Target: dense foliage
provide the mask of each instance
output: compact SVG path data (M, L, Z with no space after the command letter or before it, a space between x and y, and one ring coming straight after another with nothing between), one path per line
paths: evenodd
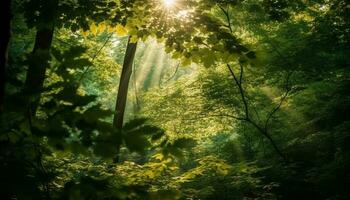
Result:
M9 26L3 27L9 32L1 38L2 69L0 112L0 199L141 199L160 200L193 199L349 199L350 171L350 2L346 0L289 1L285 0L25 0L7 0L12 9L5 8ZM115 125L116 118L122 123L122 128ZM126 106L119 99L127 97Z

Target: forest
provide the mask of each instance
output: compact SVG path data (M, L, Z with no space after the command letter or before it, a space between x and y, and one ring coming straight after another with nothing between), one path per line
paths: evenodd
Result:
M350 0L344 0L1 0L1 16L0 139L0 200L8 200L258 200L350 200Z

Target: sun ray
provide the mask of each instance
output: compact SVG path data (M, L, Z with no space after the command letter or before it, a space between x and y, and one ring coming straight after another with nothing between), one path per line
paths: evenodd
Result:
M137 70L136 82L139 88L142 88L145 80L149 72L152 65L152 64L157 56L155 55L155 51L157 47L154 43L156 43L153 41L148 44L146 44L147 46L145 50L146 51L148 51L140 58L140 62L136 64L138 65Z
M163 3L166 8L170 8L174 6L176 2L176 0L163 0Z
M155 69L152 80L151 81L150 86L153 87L157 85L158 85L161 74L162 69L165 67L165 60L166 56L164 50L164 48L161 48L158 53L159 55L156 65L154 67Z

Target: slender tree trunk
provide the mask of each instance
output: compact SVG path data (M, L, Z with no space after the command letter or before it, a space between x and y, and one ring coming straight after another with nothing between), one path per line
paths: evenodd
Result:
M1 7L2 8L1 10L3 14L3 17L1 17L1 22L3 31L0 32L0 56L1 54L0 63L0 71L0 112L2 112L4 105L5 92L6 74L6 69L8 58L8 48L11 35L11 20L12 16L11 11L11 0L4 0L4 1Z
M132 72L133 61L135 56L137 45L137 43L130 43L130 37L129 39L125 55L124 60L119 86L116 103L116 107L115 110L116 112L114 116L113 126L117 129L121 130L123 125L124 115L126 105L127 95L130 79Z
M115 110L116 111L114 116L113 125L117 130L121 130L123 126L125 108L126 106L127 96L129 84L133 68L133 63L137 47L137 43L131 43L130 40L130 36L129 38L125 55L124 60L118 91ZM120 147L119 143L117 147L117 152L118 152L114 160L115 164L119 159L119 151Z
M49 50L50 50L53 38L54 28L46 28L38 30L36 34L34 47L32 53L27 72L25 84L25 88L34 98L29 101L28 110L31 116L35 116L36 110L38 106L40 99L40 94L43 88L45 77L46 70L49 66L50 58Z

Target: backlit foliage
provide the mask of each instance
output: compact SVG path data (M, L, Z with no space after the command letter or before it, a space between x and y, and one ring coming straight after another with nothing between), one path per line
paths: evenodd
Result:
M350 137L350 70L350 4L345 0L287 1L283 0L64 0L12 0L11 37L7 55L4 104L0 106L0 199L62 199L80 200L90 199L153 200L228 199L349 199ZM117 116L115 105L121 75L128 45L138 43L130 78L123 127L118 130L113 124L113 117Z

